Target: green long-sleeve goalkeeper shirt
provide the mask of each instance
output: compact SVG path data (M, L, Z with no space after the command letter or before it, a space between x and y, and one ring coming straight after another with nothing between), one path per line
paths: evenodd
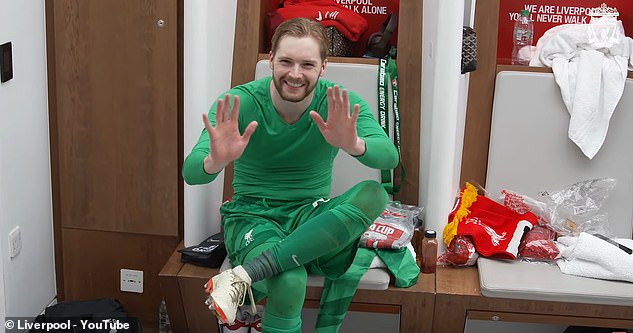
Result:
M327 143L308 113L313 110L319 113L323 119L327 121L327 106L326 89L336 84L323 79L318 81L311 104L297 122L288 125L280 118L273 105L270 94L271 77L267 77L230 89L227 94L240 96L239 129L241 134L251 121L257 121L258 125L241 157L234 162L233 188L235 195L256 197L279 200L298 200L329 197L333 161L339 149ZM394 145L377 122L366 102L353 92L349 92L350 106L360 104L360 111L357 123L357 135L365 141L367 151L356 159L368 167L378 169L394 169L398 162L398 152ZM184 161L182 174L187 184L205 184L214 180L218 174L207 174L203 168L203 161L209 152L209 140L207 132L203 130L197 143ZM210 123L215 126L216 102L209 111Z

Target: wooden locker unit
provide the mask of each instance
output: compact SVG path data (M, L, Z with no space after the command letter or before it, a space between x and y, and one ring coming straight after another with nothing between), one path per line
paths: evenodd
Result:
M488 159L495 79L498 72L511 70L516 71L542 72L551 73L551 68L522 66L497 63L497 50L500 0L480 0L476 2L474 28L477 33L477 42L478 46L477 53L477 70L470 73L462 160L460 184L466 181L473 181L485 185ZM633 79L633 72L629 71L627 76ZM628 23L633 25L633 21Z
M402 188L395 198L405 203L417 205L419 188L419 153L422 76L422 1L416 0L399 0L399 27L407 27L398 30L398 42L397 59L399 86L399 104L401 127L401 157L406 174ZM238 0L233 63L232 86L248 82L254 78L255 66L258 60L268 57L268 50L264 48L267 28L265 17L269 10L267 0L256 1ZM330 57L329 62L378 63L375 59L358 58ZM232 168L226 168L225 173L225 189L230 188L233 174ZM226 199L233 194L229 191L224 191ZM398 174L395 179L400 179Z
M53 194L53 215L58 299L62 301L106 297L117 297L129 313L140 318L145 326L155 326L161 294L158 285L158 272L178 243L182 232L182 183L179 173L182 156L182 2L174 0L143 1L47 0L46 5L47 47L49 86L49 112ZM119 292L120 268L144 270L144 290L142 294Z

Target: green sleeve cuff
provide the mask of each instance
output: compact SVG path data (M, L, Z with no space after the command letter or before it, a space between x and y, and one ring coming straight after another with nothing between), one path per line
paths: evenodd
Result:
M377 169L392 169L396 167L398 163L398 153L393 143L387 137L367 137L363 138L366 146L365 153L359 156L355 156L356 159L363 164L369 167Z
M205 173L203 165L204 159L207 155L206 152L198 151L193 151L185 160L183 164L182 173L183 178L186 183L190 185L206 184L212 182L217 176L219 172L211 174Z

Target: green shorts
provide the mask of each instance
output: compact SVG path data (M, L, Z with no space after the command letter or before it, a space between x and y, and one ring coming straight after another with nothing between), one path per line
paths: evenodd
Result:
M270 248L285 238L299 226L310 219L339 205L346 201L345 194L336 198L300 201L289 201L271 200L249 197L234 197L232 201L223 203L220 210L223 217L222 223L226 247L229 258L233 265L242 265L247 255L254 256L250 251L263 244L270 244ZM334 279L345 273L354 260L357 248L357 242L353 242L349 246L334 254L329 254L325 257L319 258L305 265L308 272Z

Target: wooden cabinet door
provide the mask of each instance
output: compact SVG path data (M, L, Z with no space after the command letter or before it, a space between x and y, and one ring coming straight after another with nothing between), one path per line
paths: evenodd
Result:
M57 0L49 2L49 32L52 24L54 34L47 39L53 48L53 66L55 99L50 116L57 123L52 130L52 144L57 151L59 217L62 227L171 236L178 236L178 152L179 142L177 89L178 71L177 0Z

